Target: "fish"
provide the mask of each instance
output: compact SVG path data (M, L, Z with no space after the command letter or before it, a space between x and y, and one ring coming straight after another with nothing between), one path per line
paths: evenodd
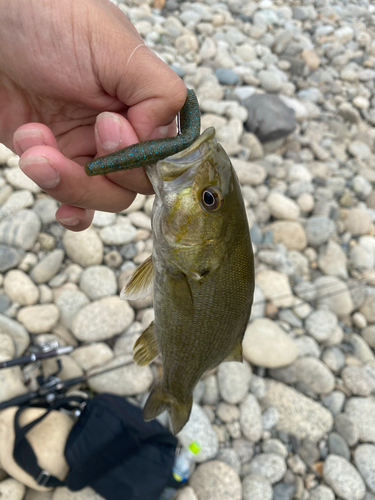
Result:
M173 433L178 433L189 419L192 407L194 388L203 375L225 361L242 361L242 341L251 312L254 288L254 261L248 222L240 185L235 171L228 156L216 139L215 128L209 127L188 147L177 153L158 161L156 165L147 165L145 169L155 191L152 219L153 254L137 268L121 292L120 297L128 300L144 297L153 291L155 319L141 335L134 346L133 360L143 367L160 355L163 363L163 374L151 392L143 410L143 416L146 421L152 420L165 410L169 412Z

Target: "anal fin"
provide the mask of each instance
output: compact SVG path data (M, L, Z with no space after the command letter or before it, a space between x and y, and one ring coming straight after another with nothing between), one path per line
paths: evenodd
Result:
M232 361L241 362L243 361L243 356L242 343L240 342L238 343L237 343L232 351L229 355L224 361L224 362L228 362Z
M149 326L141 335L135 343L133 350L133 358L136 363L140 366L144 366L148 364L159 355L159 350L154 330L154 321Z

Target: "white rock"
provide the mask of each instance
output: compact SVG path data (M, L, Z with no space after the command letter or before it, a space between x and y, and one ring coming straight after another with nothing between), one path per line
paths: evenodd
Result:
M50 332L57 323L60 315L60 312L58 308L55 304L45 304L41 305L28 306L21 309L17 316L18 321L24 325L29 332L37 334Z
M97 266L88 266L82 273L80 279L80 288L92 301L108 296L117 294L117 283L116 276L113 270L106 266L99 265Z
M225 402L232 404L237 404L243 399L248 392L250 387L252 371L246 362L242 363L236 362L227 362L225 363L221 363L218 368L217 376L220 392Z
M96 366L100 366L108 361L114 357L114 353L110 347L106 344L102 342L98 342L92 345L84 346L74 350L71 355L73 359L77 362L82 369L86 371Z
M94 229L90 228L79 232L66 231L66 232L63 238L63 242L67 255L76 263L84 267L101 264L103 257L103 244L99 237Z
M295 302L295 297L293 296L289 281L286 275L280 272L266 269L267 270L260 271L256 276L256 280L264 295L267 299L273 302L276 307L291 307Z
M294 220L299 217L299 208L297 204L282 194L277 192L272 192L266 201L270 209L272 215L277 219L289 219Z
M10 270L6 275L4 281L4 290L6 294L10 297L13 302L17 302L21 305L30 305L34 304L38 301L39 297L39 289L26 273L20 270Z
M242 485L239 477L232 467L225 463L217 460L215 460L200 465L193 474L189 482L196 493L199 500L242 500Z
M324 464L323 472L324 478L328 485L332 487L337 496L345 500L362 500L366 492L366 488L363 480L358 472L350 462L341 456L335 455L329 455Z
M21 500L24 498L26 487L14 478L8 478L0 482L0 498L3 500Z
M250 441L255 443L260 440L263 432L262 417L261 410L257 400L253 394L249 394L241 405L240 408L240 423L242 432L245 437Z

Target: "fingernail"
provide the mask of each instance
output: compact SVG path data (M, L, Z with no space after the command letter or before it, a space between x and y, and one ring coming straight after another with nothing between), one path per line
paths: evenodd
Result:
M72 216L68 218L58 218L56 217L59 223L69 226L75 226L79 224L80 220L77 216Z
M60 180L60 176L58 172L54 169L51 163L47 158L43 157L29 157L20 160L19 165L22 171L32 180L42 188L46 189L50 189L56 187Z
M13 136L13 142L16 152L19 156L23 154L26 150L33 146L42 145L46 144L45 140L40 130L30 129L22 129L16 131Z
M103 148L110 150L115 150L117 146L118 146L122 139L122 128L120 119L112 113L107 112L103 112L98 116L96 124L96 128L99 140Z

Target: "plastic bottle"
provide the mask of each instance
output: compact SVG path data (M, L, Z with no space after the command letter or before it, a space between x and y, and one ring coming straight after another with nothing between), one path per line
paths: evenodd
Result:
M194 464L194 460L195 456L199 453L201 446L195 441L193 441L188 448L182 448L180 452L176 457L172 471L174 479L178 482L183 483L187 482L191 474ZM163 493L159 500L169 500L173 496L177 489L170 487L166 487Z

